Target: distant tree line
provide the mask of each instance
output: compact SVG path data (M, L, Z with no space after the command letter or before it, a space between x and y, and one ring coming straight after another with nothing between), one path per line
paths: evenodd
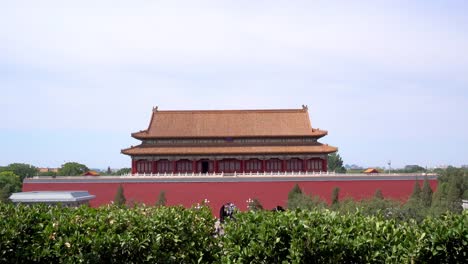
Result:
M59 168L57 172L51 171L44 172L40 172L38 167L29 164L21 163L13 163L6 166L0 167L0 202L8 201L9 196L14 192L20 192L22 188L22 183L25 178L36 176L51 176L53 177L59 175L73 176L77 176L82 175L90 170L86 165L76 162L66 162ZM132 170L129 168L124 168L112 173L108 174L103 172L103 175L120 175L127 174Z

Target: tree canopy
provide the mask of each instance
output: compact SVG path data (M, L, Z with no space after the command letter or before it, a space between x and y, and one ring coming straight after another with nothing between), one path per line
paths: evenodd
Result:
M118 189L117 190L116 194L114 198L114 204L115 204L119 206L124 206L126 203L126 198L124 194L124 190L122 185L119 185Z
M20 192L21 190L21 181L19 176L14 173L10 171L2 171L4 172L0 172L0 201L8 201L9 196L14 192Z
M462 205L462 192L461 188L462 182L462 178L456 177L451 177L448 184L447 197L447 205L449 210L453 212L460 212L463 210Z
M288 199L290 199L296 195L298 195L302 194L302 191L298 184L296 183L289 193L288 194Z
M413 191L410 197L410 200L412 200L416 202L419 202L421 198L421 189L420 185L418 181L416 181L414 186Z
M114 173L112 174L120 176L121 175L129 174L131 172L131 168L122 168L120 169Z
M423 185L421 193L421 201L424 207L430 207L432 203L433 190L432 189L429 184L429 182L427 176L425 176Z
M39 170L35 167L29 164L21 163L12 163L5 167L0 167L0 172L9 171L13 172L15 175L19 176L21 182L24 178L36 176Z
M345 167L343 165L343 161L341 157L338 153L333 153L328 155L328 171L332 171L340 173L345 173L346 171Z
M64 176L76 176L81 175L86 172L89 171L89 168L85 165L75 162L68 162L64 164L63 164L59 170L58 174Z
M159 194L158 199L156 202L155 206L165 206L167 202L167 200L165 191L161 190Z
M250 211L259 211L264 209L262 204L261 203L257 198L255 198L251 199L248 203L248 206L247 206Z
M297 209L303 209L322 208L326 206L326 204L320 197L316 196L311 196L303 193L297 183L291 190L288 194L288 198L287 205L288 209L292 210Z
M337 205L339 202L339 193L340 189L339 187L335 187L332 192L332 198L331 196L332 205Z
M374 194L374 199L378 199L383 200L384 198L382 191L379 189L377 189Z

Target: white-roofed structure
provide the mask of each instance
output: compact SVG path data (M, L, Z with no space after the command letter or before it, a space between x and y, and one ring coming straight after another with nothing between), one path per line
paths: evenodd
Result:
M16 204L20 203L25 204L35 204L39 203L48 204L61 204L65 206L79 206L83 204L88 204L90 200L94 199L96 196L91 194L87 191L33 191L31 192L25 192L13 193L9 198L12 202Z

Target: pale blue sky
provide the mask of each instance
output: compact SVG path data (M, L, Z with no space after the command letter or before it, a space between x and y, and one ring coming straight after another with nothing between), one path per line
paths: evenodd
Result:
M308 105L313 126L330 131L321 141L338 147L345 163L367 166L384 166L389 159L396 168L412 163L430 167L449 164L459 166L468 163L468 6L466 1L96 1L0 1L0 106L3 112L0 116L0 166L15 162L23 162L46 167L60 166L64 161L77 161L96 168L130 167L130 158L121 154L119 150L139 143L130 137L130 133L147 127L153 105L163 110L178 109L233 109L300 108L302 104Z

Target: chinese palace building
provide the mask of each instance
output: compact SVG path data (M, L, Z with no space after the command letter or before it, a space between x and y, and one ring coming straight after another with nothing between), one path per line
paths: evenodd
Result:
M340 198L353 198L358 200L372 197L377 189L381 190L384 197L402 200L408 199L417 181L421 186L423 178L427 177L433 190L437 188L437 174L388 174L378 173L356 174L341 174L327 171L327 155L336 152L337 148L318 142L328 131L312 128L307 107L303 105L301 109L189 111L160 111L154 107L148 129L131 134L134 138L141 140L141 144L120 151L132 158L132 175L110 176L67 176L45 177L39 176L24 179L23 192L83 190L96 197L89 201L90 206L101 206L112 202L119 187L125 188L126 199L151 205L156 202L157 194L163 192L167 193L167 205L181 205L190 207L206 199L210 201L213 215L217 215L220 207L228 202L236 204L241 210L246 210L249 199L257 198L265 208L273 208L287 205L288 193L297 183L304 193L312 193L329 202L334 188L340 188Z
M122 150L122 153L132 157L132 174L210 173L284 172L322 172L327 171L327 157L329 153L337 152L337 148L318 142L321 137L327 135L327 131L311 127L307 106L300 109L250 110L161 111L154 107L148 129L131 134L134 138L141 140L141 144Z

